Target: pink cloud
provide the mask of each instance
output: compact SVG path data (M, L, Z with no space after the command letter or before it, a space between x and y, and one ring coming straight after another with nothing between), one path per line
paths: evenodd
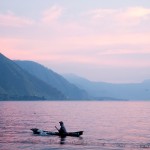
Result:
M55 5L51 7L43 12L43 16L41 20L42 20L43 23L48 23L48 24L54 21L56 21L60 18L58 17L61 17L63 10L63 8L59 6Z
M7 27L5 26L10 27L19 27L31 25L35 22L34 21L29 19L20 17L21 16L16 16L14 13L9 11L8 13L4 14L0 14L0 26L2 26Z
M114 9L104 9L101 8L92 10L89 11L84 13L83 15L91 17L93 19L97 19L95 20L106 18L104 17L109 17L111 14L111 17L114 13L118 12Z
M131 25L137 25L141 22L145 20L145 21L149 19L150 19L150 9L145 8L141 7L129 7L131 8L127 8L126 10L120 10L120 14L119 12L116 16L117 21L124 24Z
M150 16L150 9L142 7L132 7L128 8L124 13L123 12L124 16L134 18L147 18L148 16L149 14Z
M150 9L142 7L128 7L130 8L122 9L102 9L102 8L91 10L83 14L86 16L87 16L93 20L94 22L99 23L108 24L106 23L110 22L112 26L113 24L115 25L119 24L123 25L136 25L140 23L141 21L150 19Z
M142 54L150 53L149 47L145 49L145 45L149 45L150 41L150 34L142 32L134 34L136 33L127 32L123 30L119 33L117 28L112 28L113 32L108 32L101 34L101 31L92 24L86 24L86 22L91 22L90 18L85 18L86 21L73 20L67 20L67 22L62 22L58 19L63 15L63 8L58 6L54 6L47 10L43 13L43 17L39 19L40 26L32 30L30 27L30 33L31 37L29 38L20 34L16 39L16 35L12 36L15 38L9 38L9 34L4 38L0 38L1 52L7 56L13 59L28 59L36 61L46 61L64 63L62 62L68 63L89 64L97 66L121 66L125 67L130 66L142 66L150 64L149 60L145 60L140 63L138 60L126 59L121 60L119 55ZM121 10L107 9L99 9L91 11L88 15L88 17L93 17L92 19L101 22L103 18L107 23L107 19L111 19L116 21L121 22L121 16L128 19L145 18L149 17L149 11L144 9L139 9L139 8L134 11L138 12L134 14L133 8ZM20 17L15 16L14 14L8 13L6 16L0 15L0 20L3 20L3 25L11 24L9 25L13 26L18 27L32 24L29 19L24 19ZM128 48L116 49L117 45L137 45L137 42L142 48L137 50L129 47ZM50 27L50 23L53 23ZM109 48L111 50L105 50ZM29 32L28 29L25 31ZM116 56L116 59L113 57Z

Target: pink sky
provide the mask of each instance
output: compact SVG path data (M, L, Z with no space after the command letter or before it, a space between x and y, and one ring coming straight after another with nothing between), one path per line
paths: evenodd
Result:
M123 7L115 7L105 6L105 9L95 2L95 7L92 6L85 9L84 7L77 12L67 3L56 1L55 2L35 11L38 15L32 15L32 11L30 16L26 7L18 13L16 7L10 7L7 2L6 2L4 11L0 11L0 37L1 53L2 53L11 59L32 60L40 63L50 68L59 73L73 73L95 81L118 82L139 82L150 77L150 22L150 7L146 7L146 5L135 5ZM125 74L120 74L123 70ZM109 73L113 71L111 75ZM75 1L75 6L77 5Z

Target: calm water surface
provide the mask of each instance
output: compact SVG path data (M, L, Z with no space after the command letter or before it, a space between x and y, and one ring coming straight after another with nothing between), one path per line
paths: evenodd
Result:
M105 150L110 150L139 149L150 149L150 102L67 102L49 102L47 101L43 102L39 101L37 102L0 102L0 149L3 150L49 150L53 149L56 150L62 149L71 150L81 149L96 150L100 149ZM63 120L68 131L73 131L84 130L84 134L80 138L74 137L68 137L64 139L63 144L60 138L56 136L39 136L33 135L30 129L35 127L46 130L56 131L55 126L59 126L58 122Z

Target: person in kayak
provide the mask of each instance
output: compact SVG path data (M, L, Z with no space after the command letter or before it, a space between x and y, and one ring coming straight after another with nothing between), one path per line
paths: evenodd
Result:
M58 130L60 135L64 135L68 132L67 131L65 127L63 122L62 121L58 122L60 123L60 129Z

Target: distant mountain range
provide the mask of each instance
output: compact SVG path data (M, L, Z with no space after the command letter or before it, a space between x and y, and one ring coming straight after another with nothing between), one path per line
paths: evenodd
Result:
M63 76L35 62L31 61L10 60L2 54L0 52L0 100L150 100L150 80L146 80L141 83L117 84L108 83L104 82L96 82L90 81L84 78L71 74L63 75Z
M92 98L96 100L150 100L150 80L146 80L141 83L137 83L121 84L115 84L103 82L93 82L75 75L71 74L65 74L67 75L63 75L68 81L83 89L87 91Z
M55 72L43 66L42 65L32 61L15 61L15 63L21 67L21 68L25 70L29 73L46 83L51 86L57 89L66 96L66 99L73 100L79 100L88 99L88 93L83 90L82 90L73 84L72 84L63 77Z
M0 100L29 100L50 99L66 99L65 95L55 88L49 85L37 78L30 74L20 67L13 61L5 57L4 55L0 54Z
M0 100L63 100L86 99L87 97L87 93L83 90L81 90L74 85L70 84L69 82L59 75L37 63L29 61L22 61L24 62L18 61L13 61L9 59L2 54L0 54Z

